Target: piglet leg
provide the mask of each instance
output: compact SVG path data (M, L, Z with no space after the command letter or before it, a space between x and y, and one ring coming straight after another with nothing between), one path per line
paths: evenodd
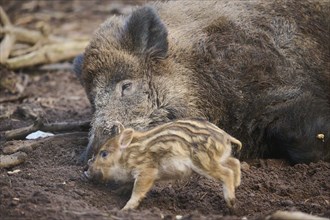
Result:
M226 164L222 164L225 166L231 169L234 173L235 187L238 187L241 183L241 170L240 161L238 159L231 157L229 157L225 163Z
M123 210L133 209L137 208L141 200L145 197L146 193L150 190L154 183L156 179L158 173L157 169L148 169L144 170L138 174L135 180L133 189L132 194L130 199L127 203L122 209Z
M212 168L208 173L208 175L214 178L215 180L223 182L223 185L224 197L228 207L231 209L234 208L235 204L235 184L234 173L231 169L226 167L219 164L213 164Z

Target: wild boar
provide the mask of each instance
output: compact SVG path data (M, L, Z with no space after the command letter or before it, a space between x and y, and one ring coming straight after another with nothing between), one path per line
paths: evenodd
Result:
M173 120L183 118L205 118L241 140L245 147L240 154L241 159L260 157L284 158L293 163L307 163L320 160L330 161L330 49L329 8L326 1L319 0L311 1L264 0L246 1L235 1L219 0L217 1L174 1L153 3L135 8L128 16L114 16L105 21L95 33L84 53L76 58L74 63L75 69L86 91L94 110L89 143L84 157L89 159L115 130L115 121L119 121L126 126L142 131Z
M141 200L152 187L155 181L159 180L180 179L191 175L192 171L208 178L223 182L224 197L228 207L231 209L235 206L235 188L240 185L241 180L240 161L231 156L232 148L232 144L237 145L240 150L242 143L214 125L206 121L196 120L177 120L177 121L165 123L145 132L138 132L131 128L119 127L117 135L106 141L94 158L89 160L89 168L85 172L85 176L90 179L98 179L104 181L111 181L134 182L131 198L123 208L123 210L137 208Z

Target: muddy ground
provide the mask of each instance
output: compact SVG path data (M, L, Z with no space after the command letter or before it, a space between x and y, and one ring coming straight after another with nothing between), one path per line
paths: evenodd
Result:
M330 217L330 164L322 161L308 165L299 165L291 166L281 160L252 160L242 162L242 184L237 190L237 208L235 213L230 213L225 204L222 193L222 186L215 182L196 175L187 180L169 183L158 183L147 196L136 211L120 212L119 210L129 198L129 193L123 194L115 190L119 187L113 184L109 185L91 183L82 178L83 166L76 163L87 143L87 132L71 132L38 140L27 141L36 143L24 163L10 168L0 168L0 219L162 219L180 219L181 215L185 219L261 219L277 210L297 210L319 216ZM15 90L2 89L0 95L0 130L1 140L0 151L5 146L19 143L19 141L4 142L4 132L32 124L36 116L41 116L48 122L71 122L91 119L91 109L83 89L68 64L58 68L45 70L38 67L14 71L18 80L28 78L25 89L18 100L8 101L9 97L17 95ZM97 26L112 13L124 12L126 4L115 4L111 1L84 1L16 1L0 0L1 4L9 14L13 23L24 27L35 28L39 21L45 21L52 27L53 33L69 37L90 36ZM10 74L6 69L0 68L0 75ZM23 109L30 109L35 114L27 114ZM20 169L18 173L11 174L7 172Z

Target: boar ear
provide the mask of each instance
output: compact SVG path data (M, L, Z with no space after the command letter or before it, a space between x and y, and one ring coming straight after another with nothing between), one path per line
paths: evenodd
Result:
M134 130L129 128L130 129L125 129L125 130L121 132L119 139L119 144L121 149L123 149L127 147L131 142L133 138L133 136Z
M79 79L81 78L82 68L83 63L84 59L84 55L82 54L79 55L74 59L73 64L73 69L76 75Z
M132 13L126 22L124 30L125 34L128 34L129 39L135 52L146 54L150 57L155 58L164 58L167 54L168 46L167 35L167 31L165 26L160 19L155 9L149 6L145 6L133 12Z

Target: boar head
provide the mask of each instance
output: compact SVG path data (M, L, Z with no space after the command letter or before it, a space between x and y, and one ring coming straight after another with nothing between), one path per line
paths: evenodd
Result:
M84 53L76 58L74 62L74 69L86 91L94 112L88 147L83 156L85 161L111 136L116 128L115 120L121 122L124 126L128 126L138 130L144 130L159 124L178 118L186 117L190 108L196 103L189 98L193 97L186 75L180 73L187 73L184 67L174 61L168 53L169 47L167 29L160 19L155 9L146 5L134 11L127 17L112 17L108 20L98 29Z

